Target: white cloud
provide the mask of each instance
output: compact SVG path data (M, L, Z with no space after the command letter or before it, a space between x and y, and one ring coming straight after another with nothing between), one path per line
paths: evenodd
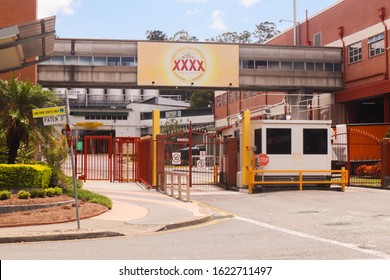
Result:
M242 5L246 7L250 7L255 5L261 0L240 0L241 5Z
M38 0L38 18L43 18L49 16L55 15L61 13L69 16L74 14L74 9L80 5L80 0L54 0L56 1L50 0Z
M224 21L225 15L222 11L218 10L215 10L212 15L211 19L211 23L210 27L213 29L220 30L225 30L227 27Z

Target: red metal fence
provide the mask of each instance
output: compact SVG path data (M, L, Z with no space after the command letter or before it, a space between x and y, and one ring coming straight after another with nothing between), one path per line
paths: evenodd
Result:
M161 181L165 172L173 172L177 173L188 174L188 178L190 187L199 186L215 186L220 184L220 168L222 161L224 150L224 144L216 137L209 133L202 131L192 129L190 124L189 130L168 135L162 137L162 144L158 142L157 147L157 154L164 159L158 161L158 166L157 168L159 180L159 185L162 185Z
M113 181L120 182L133 182L138 181L139 175L139 138L137 137L118 137L114 139L114 156L113 160L114 164L113 176L114 176Z
M112 181L112 159L113 151L112 140L113 140L111 136L84 136L84 180L107 180Z
M139 181L146 185L147 187L151 187L153 185L152 180L152 160L153 162L152 156L153 142L154 142L152 138L145 138L139 140L139 150L138 148L139 154Z

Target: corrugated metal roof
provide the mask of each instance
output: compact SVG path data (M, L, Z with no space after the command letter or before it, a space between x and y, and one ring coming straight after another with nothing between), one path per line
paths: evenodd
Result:
M24 23L14 26L0 29L0 35L2 30L7 29L17 30L16 39L11 42L7 41L4 45L0 43L0 53L8 49L17 48L22 48L23 52L23 61L18 65L10 69L5 67L0 64L0 73L7 72L18 69L47 60L52 56L54 50L55 24L55 16Z

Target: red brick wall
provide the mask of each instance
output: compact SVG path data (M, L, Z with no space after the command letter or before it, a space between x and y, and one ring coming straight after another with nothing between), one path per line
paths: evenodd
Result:
M24 22L28 22L37 19L37 0L0 0L0 28L19 24ZM21 70L10 73L7 73L0 75L0 79L7 79L10 77L18 77L23 80L28 81L35 83L37 79L37 70L36 66L32 66Z
M309 34L309 40L313 43L313 37L315 33L322 32L322 44L326 45L332 42L339 40L338 29L339 26L344 26L344 37L381 22L378 16L378 9L382 7L386 8L385 19L390 19L390 1L386 0L345 0L339 3L314 17L310 18L310 10L309 13L309 33L307 33L307 25L304 19L298 19L301 23L300 27L301 31L301 45L307 45L307 34ZM293 31L292 29L280 35L267 43L273 45L293 45Z
M388 91L388 80L385 80L386 64L390 70L390 59L386 60L386 55L382 54L371 58L369 57L368 42L369 37L376 35L385 30L378 13L378 9L385 7L385 20L390 18L390 0L345 0L310 18L310 10L309 13L309 32L307 32L307 23L304 18L299 20L301 21L301 34L300 39L301 45L307 45L308 40L313 43L313 38L314 34L321 32L322 41L322 45L327 45L334 42L342 43L339 34L338 29L341 25L344 30L344 38L375 25L379 26L377 34L367 34L367 38L360 39L362 46L362 60L358 62L350 64L348 62L348 45L345 46L344 65L344 70L345 90L341 92L336 93L336 102L343 102L356 100L373 96L382 95ZM275 38L267 43L274 45L293 45L293 30L291 29ZM390 27L389 25L387 34L390 39ZM390 121L388 115L384 121ZM389 110L385 105L385 112Z

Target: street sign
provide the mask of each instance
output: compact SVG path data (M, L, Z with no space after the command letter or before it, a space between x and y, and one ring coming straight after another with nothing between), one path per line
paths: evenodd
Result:
M69 99L78 99L78 91L76 90L67 90L67 94Z
M269 157L265 154L261 154L257 155L257 161L259 166L266 166L269 162Z
M206 151L200 151L200 160L205 160L206 158Z
M81 141L77 141L76 144L76 150L78 151L82 151L83 149L83 142Z
M57 125L64 124L66 121L66 116L64 115L59 115L55 116L43 117L43 123L45 126L52 125Z
M103 123L99 122L78 122L74 125L79 126L83 126L85 130L86 129L96 129L96 128L104 125Z
M172 164L176 165L180 165L181 163L181 153L179 152L173 152L172 155Z
M32 110L32 114L33 118L39 118L43 117L61 115L65 115L66 113L65 106L61 106L57 107L53 107L34 109Z

